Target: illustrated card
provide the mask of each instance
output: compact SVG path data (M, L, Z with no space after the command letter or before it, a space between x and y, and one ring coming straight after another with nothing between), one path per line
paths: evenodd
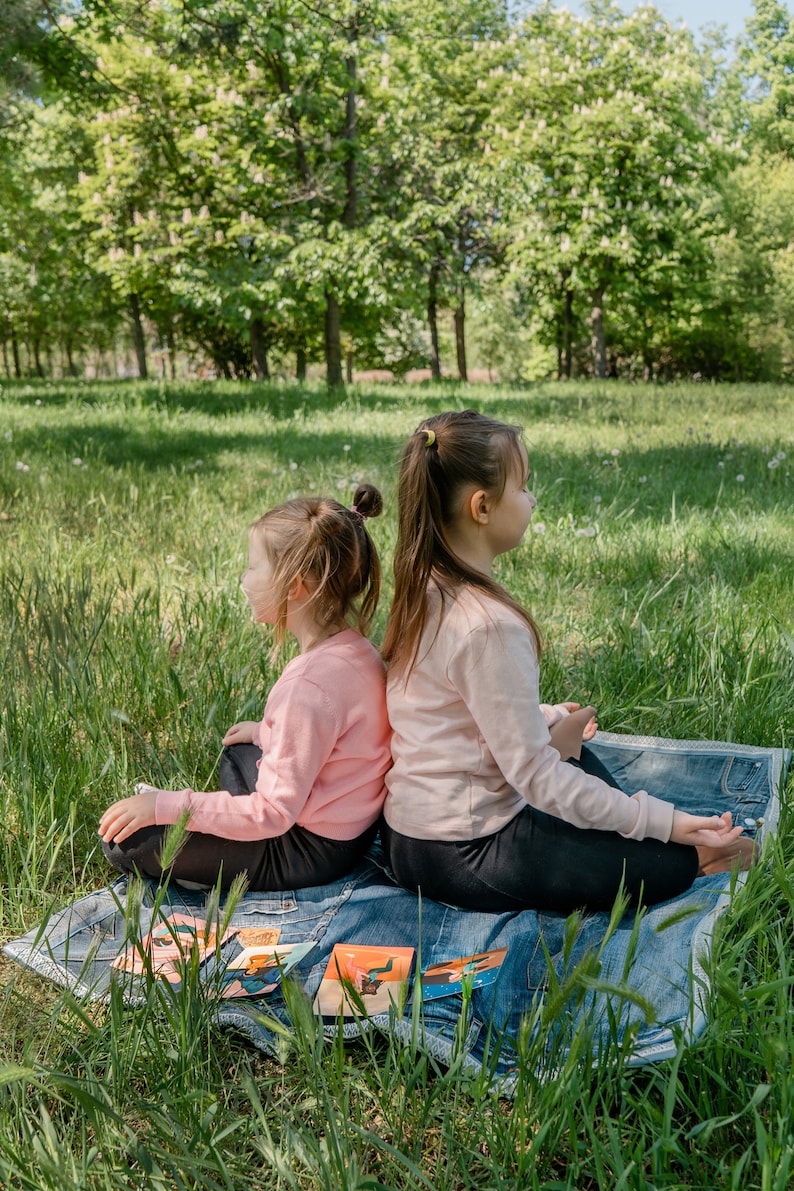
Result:
M504 947L431 965L421 975L422 997L425 1001L462 993L464 978L470 987L480 987L494 982L508 950Z
M140 975L149 973L172 984L181 984L183 969L194 953L198 955L199 964L203 964L223 944L235 935L234 927L227 929L219 940L216 927L208 925L205 920L178 912L174 912L163 917L141 940L130 943L111 965L114 969Z
M368 1015L388 1011L392 1004L397 1004L401 985L409 976L415 949L408 947L384 947L335 944L314 1002L315 1012L328 1017L358 1017L361 1013L356 1001L359 997Z
M280 982L313 948L316 944L309 942L271 946L254 945L246 947L228 962L222 974L222 988L221 995L225 998L256 998L265 996L275 990ZM246 932L241 930L239 937L241 942Z

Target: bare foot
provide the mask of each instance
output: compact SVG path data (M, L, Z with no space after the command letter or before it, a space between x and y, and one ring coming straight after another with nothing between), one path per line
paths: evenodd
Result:
M700 876L732 871L735 867L744 872L748 870L757 858L758 850L755 841L746 836L741 836L730 844L721 848L697 847L700 864L698 875Z

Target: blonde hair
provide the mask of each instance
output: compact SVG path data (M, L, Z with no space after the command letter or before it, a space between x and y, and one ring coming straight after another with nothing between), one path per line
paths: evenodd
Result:
M531 615L500 584L468 565L453 552L448 543L447 529L455 519L457 502L462 489L470 484L482 488L497 500L502 496L513 468L524 465L520 449L522 428L502 423L471 410L445 412L425 420L407 442L401 458L398 485L398 536L394 559L394 597L385 634L383 656L395 672L411 671L427 619L427 588L431 578L437 579L443 600L464 584L483 592L516 612L525 621L540 654L540 633Z
M273 508L252 525L250 532L261 544L273 568L273 581L279 607L274 630L276 646L282 645L286 635L287 597L290 586L299 575L306 583L318 622L324 626L352 618L354 624L364 635L368 633L380 596L381 569L376 549L365 524L368 518L380 515L383 505L381 494L373 485L363 484L356 489L352 508L347 508L332 498L320 497L296 498Z

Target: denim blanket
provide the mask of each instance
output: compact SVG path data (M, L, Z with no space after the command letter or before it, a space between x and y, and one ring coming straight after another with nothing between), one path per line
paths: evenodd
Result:
M453 1062L475 1074L484 1070L503 1094L511 1094L528 1036L543 1030L548 1068L557 1070L576 1041L586 1033L591 1055L618 1053L631 1065L672 1058L680 1042L695 1038L704 1030L709 979L705 964L716 920L744 881L724 875L699 879L685 895L638 915L519 913L474 913L416 897L393 883L377 844L348 878L319 888L243 894L224 923L224 899L172 886L164 890L124 878L73 903L3 949L8 957L86 998L106 999L112 980L120 981L127 1000L141 999L153 971L119 971L118 958L164 919L214 918L220 929L193 976L203 982L217 1024L242 1031L254 1045L278 1057L283 1051L283 1034L292 1028L294 996L317 994L334 947L414 949L408 980L390 985L395 995L387 1007L363 1015L366 997L350 994L358 1010L349 1016L320 1016L321 1027L329 1036L338 1030L351 1037L373 1028L422 1047L444 1065ZM729 810L759 842L776 830L780 791L791 760L790 750L599 733L591 745L627 792L643 788L684 808L705 813ZM279 945L313 943L281 983L277 972L267 994L259 999L228 999L228 968L241 956L240 938L275 939ZM455 960L495 951L503 962L485 978L459 981L442 995L424 996L416 975L434 964L447 971Z

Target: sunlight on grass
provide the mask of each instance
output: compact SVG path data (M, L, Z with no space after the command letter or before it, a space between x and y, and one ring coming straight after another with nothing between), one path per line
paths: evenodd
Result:
M401 443L430 412L469 405L525 427L538 508L523 547L499 561L499 576L534 612L546 636L544 697L594 702L604 730L790 746L793 737L794 393L787 388L548 383L519 390L456 385L362 386L332 397L319 387L277 385L5 383L0 394L0 657L4 675L0 737L0 921L4 940L109 878L95 835L99 811L142 777L165 786L210 788L226 726L257 714L273 677L261 631L252 625L239 590L249 524L274 503L300 493L324 491L347 503L361 478L377 482L386 497L386 515L371 525L387 578L375 639L385 624L395 532L394 486ZM371 1037L349 1047L323 1038L297 989L292 1009L300 1027L282 1066L214 1028L205 988L197 979L177 1005L157 981L145 1006L87 1007L1 961L0 1185L17 1188L318 1188L564 1188L727 1187L784 1190L794 1176L794 1033L791 1010L794 910L791 814L784 810L779 838L720 927L708 1033L673 1064L629 1072L618 1055L595 1057L584 1034L559 1073L540 1079L538 1034L528 1029L516 1098L509 1104L461 1069L441 1070L420 1050ZM571 997L582 995L592 975L582 969L538 1010L543 1046Z

